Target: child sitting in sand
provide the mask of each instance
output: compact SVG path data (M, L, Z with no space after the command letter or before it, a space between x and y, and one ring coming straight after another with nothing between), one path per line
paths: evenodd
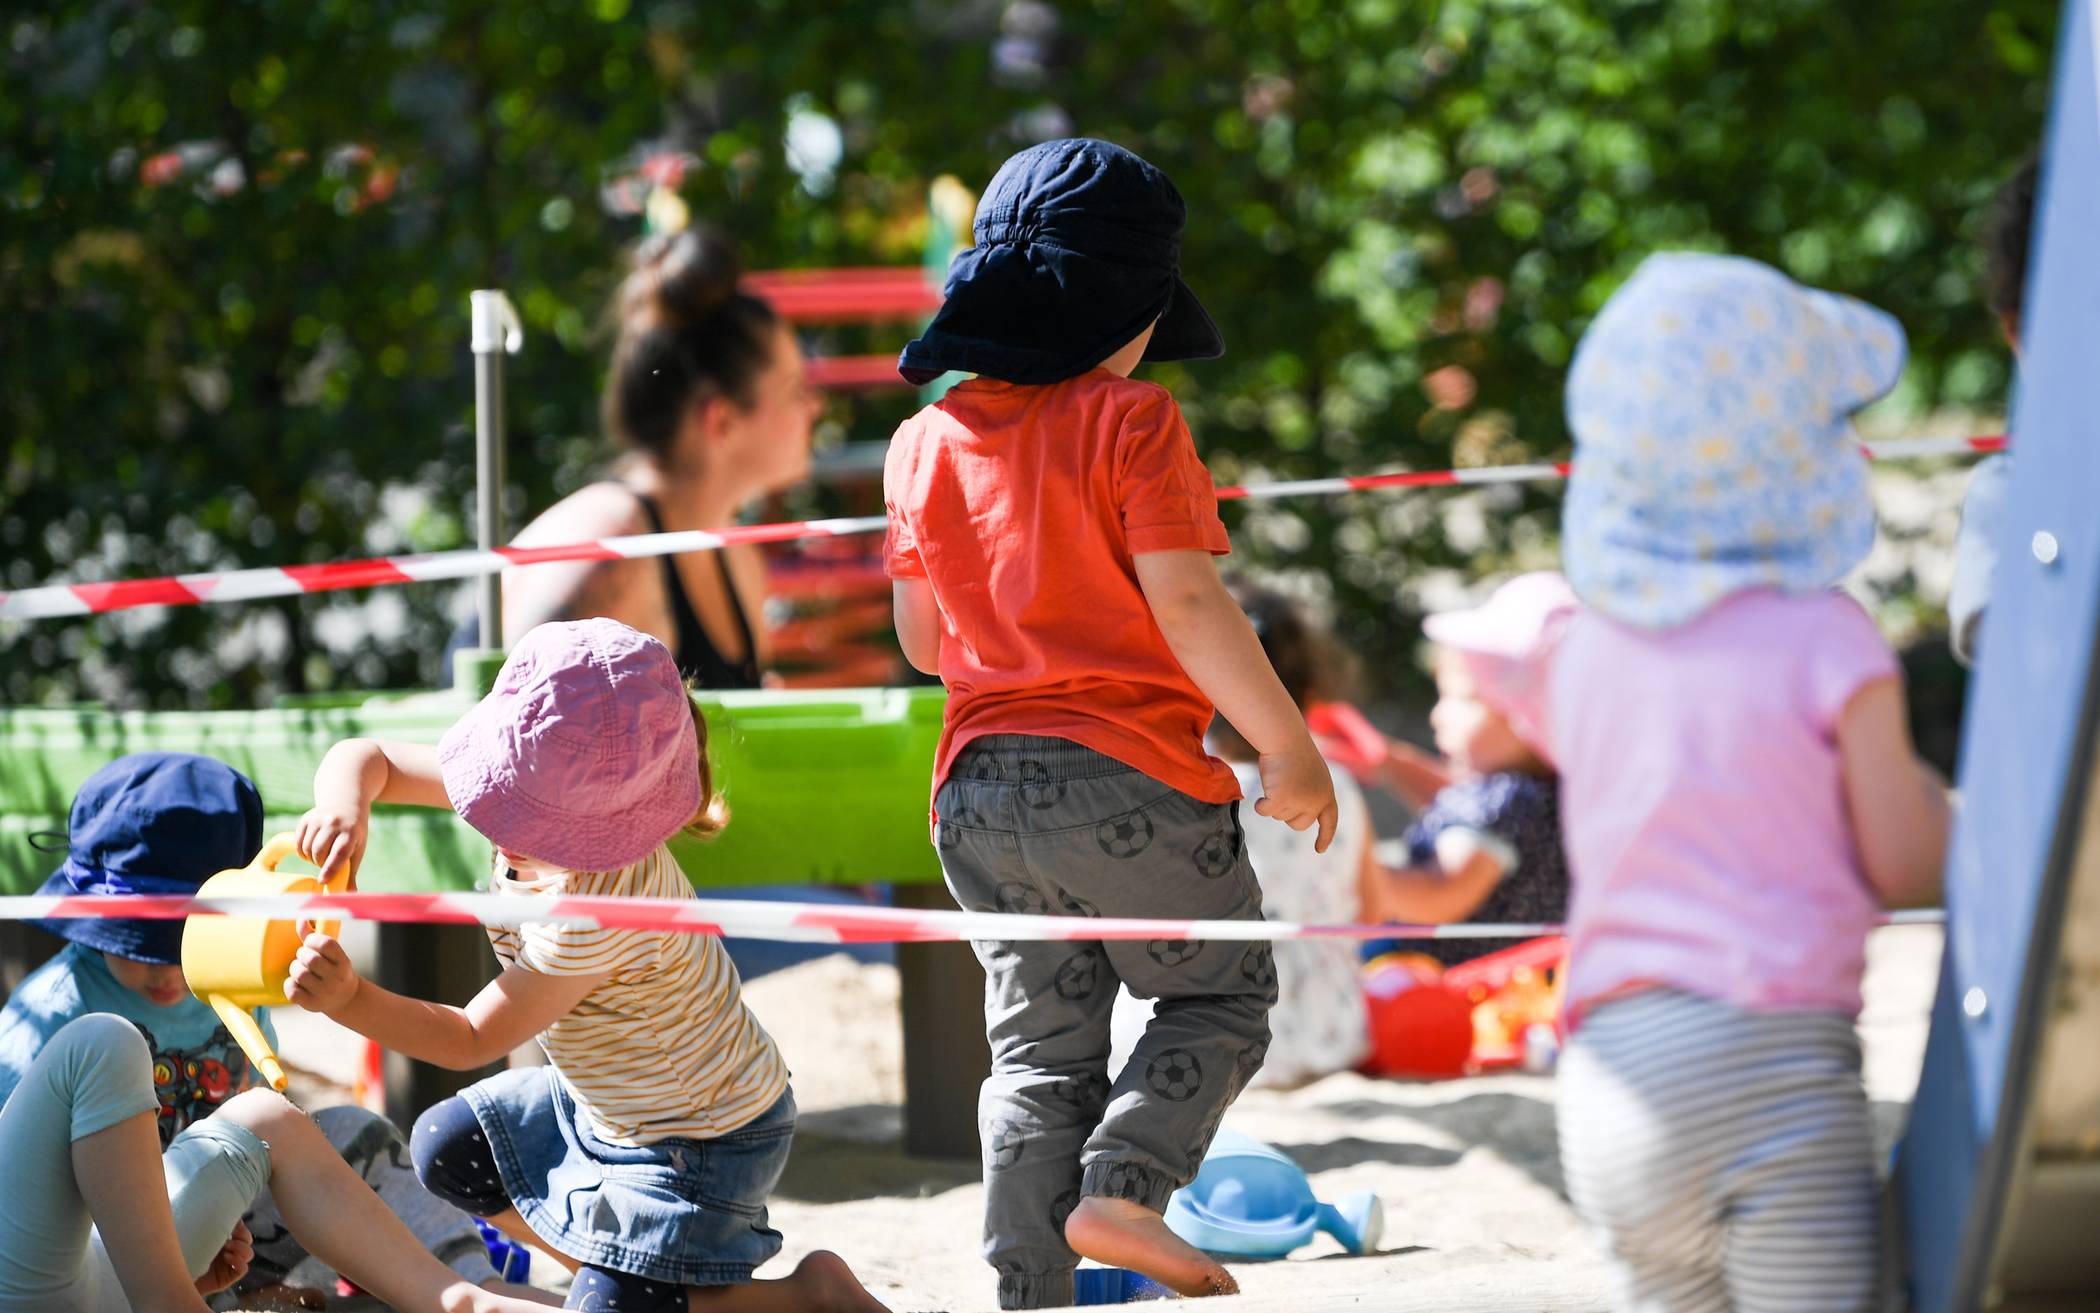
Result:
M1620 1310L1876 1308L1878 1194L1857 1031L1866 936L1883 907L1925 902L1937 892L1949 817L1943 789L1911 748L1898 663L1865 611L1833 586L1870 551L1877 524L1850 414L1890 390L1904 363L1904 335L1891 317L1854 300L1803 288L1761 263L1672 253L1648 258L1590 324L1571 367L1566 408L1577 443L1563 526L1566 575L1584 604L1554 659L1549 725L1573 879L1565 1008L1572 1035L1560 1064L1558 1122L1569 1195L1606 1250Z
M1504 582L1480 608L1429 615L1423 630L1437 646L1434 669L1439 696L1429 718L1448 776L1405 833L1406 866L1375 871L1365 884L1365 910L1371 920L1420 924L1470 920L1495 923L1558 923L1567 912L1568 878L1559 827L1557 778L1546 754L1545 689L1552 654L1576 609L1574 595L1557 572L1533 572ZM1496 939L1376 941L1366 946L1367 957L1393 951L1423 954L1449 966L1507 946Z
M69 941L62 951L23 981L0 1012L0 1105L8 1101L46 1045L68 1024L93 1012L120 1016L138 1029L150 1053L161 1148L257 1083L244 1052L211 1009L188 990L180 967L183 921L82 917L33 923ZM257 789L245 776L214 759L183 753L144 753L125 756L95 772L76 793L65 838L66 859L40 890L45 894L192 893L212 874L247 865L262 844L264 811ZM339 1106L314 1115L320 1132L427 1248L469 1281L498 1287L485 1245L468 1217L424 1191L406 1164L406 1141L388 1120L360 1108ZM256 1243L243 1291L261 1298L291 1296L311 1302L320 1292L282 1286L308 1256L265 1188L244 1220ZM258 1023L275 1042L267 1015Z
M915 383L954 369L979 374L900 426L885 461L886 567L894 582L897 629L906 657L950 690L934 776L935 841L949 890L966 910L1258 920L1263 905L1238 821L1239 780L1202 743L1215 713L1224 715L1256 751L1262 790L1254 811L1330 839L1337 809L1330 772L1210 558L1229 551L1210 480L1171 395L1128 376L1140 361L1221 354L1219 333L1177 272L1182 198L1158 169L1108 142L1067 138L1035 146L1006 161L977 209L976 244L952 265L943 308L899 364ZM1170 1193L1192 1179L1227 1107L1263 1061L1277 982L1267 944L1174 941L1093 943L979 942L993 1067L979 1101L986 1179L985 1247L1005 1309L1069 1305L1078 1256L1137 1270L1186 1295L1234 1292L1230 1274L1168 1230L1161 1215ZM1105 1075L1117 983L1159 1003L1133 1058L1112 1086Z
M487 1065L536 1035L551 1065L508 1070L432 1107L418 1121L410 1142L418 1175L432 1192L557 1255L575 1271L566 1307L656 1313L701 1309L881 1312L836 1254L812 1253L785 1279L753 1280L753 1270L781 1249L764 1207L785 1165L796 1116L786 1068L774 1043L744 1005L738 975L717 937L535 923L488 931L503 972L463 1009L401 997L360 978L335 940L315 933L298 952L286 990L293 1001L408 1055L458 1070ZM298 827L299 850L329 873L361 859L372 804L390 802L451 807L495 845L495 892L531 901L561 894L693 898L692 887L665 844L679 833L719 829L702 722L663 643L612 620L541 624L516 645L489 694L433 746L349 740L330 750L316 774L315 805Z
M0 1112L0 1163L6 1164L11 1205L0 1209L0 1313L207 1313L206 1296L227 1289L246 1272L254 1244L241 1216L266 1186L284 1220L308 1250L395 1309L416 1313L526 1313L542 1306L479 1288L439 1262L346 1163L311 1120L274 1091L252 1090L227 1100L211 1117L187 1125L161 1152L155 1062L144 1035L124 1016L91 1012L60 1026L31 1062Z

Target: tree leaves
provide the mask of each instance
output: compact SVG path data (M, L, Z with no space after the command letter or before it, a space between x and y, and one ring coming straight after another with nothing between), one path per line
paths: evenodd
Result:
M929 182L948 172L979 188L1004 156L1037 135L1073 131L1116 138L1167 169L1191 207L1183 266L1228 338L1224 360L1163 367L1221 479L1564 454L1559 375L1586 319L1647 251L1684 245L1745 253L1892 309L1913 337L1910 404L1994 405L2007 379L1993 326L1976 301L1976 216L2039 134L2055 4L1836 6L1810 1L1208 0L747 5L341 0L226 7L200 0L133 6L63 0L0 29L0 354L0 587L337 557L465 540L472 474L465 294L501 285L523 309L531 342L509 371L514 511L534 510L587 479L606 452L595 431L604 303L641 217L607 200L653 151L689 153L677 192L693 215L729 226L756 268L916 261ZM427 586L258 606L179 610L0 630L0 696L14 703L85 697L163 706L248 706L286 692L434 683L454 590ZM1420 581L1495 571L1550 546L1558 501L1550 490L1499 495L1477 542L1446 543L1440 518L1369 497L1232 514L1289 516L1240 534L1243 555L1323 589L1381 677L1402 673ZM837 404L826 431L879 442L912 403L904 396ZM820 351L894 350L894 329L815 331ZM840 151L828 183L788 158L790 115L803 139Z

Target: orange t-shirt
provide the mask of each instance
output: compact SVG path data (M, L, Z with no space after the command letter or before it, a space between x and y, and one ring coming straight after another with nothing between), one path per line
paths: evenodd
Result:
M1230 551L1212 484L1177 405L1163 388L1098 369L1052 385L1028 386L981 378L963 382L900 426L885 461L886 568L891 577L925 579L942 613L938 668L950 694L933 777L936 792L961 748L979 735L1017 733L1066 739L1099 751L1201 800L1226 803L1240 797L1236 777L1202 743L1215 709L1184 672L1151 614L1135 573L1134 553L1173 550Z

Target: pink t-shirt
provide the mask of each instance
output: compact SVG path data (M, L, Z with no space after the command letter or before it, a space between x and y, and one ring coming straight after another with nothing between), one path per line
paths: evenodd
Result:
M1572 1023L1586 1005L1643 984L1671 987L1753 1010L1819 1010L1858 1013L1866 939L1880 908L1860 868L1847 817L1836 738L1838 716L1863 685L1897 673L1895 657L1864 610L1839 592L1795 596L1762 589L1732 596L1689 624L1663 631L1631 627L1586 610L1575 620L1553 663L1550 692L1554 754L1562 772L1561 813L1572 882L1567 1006Z

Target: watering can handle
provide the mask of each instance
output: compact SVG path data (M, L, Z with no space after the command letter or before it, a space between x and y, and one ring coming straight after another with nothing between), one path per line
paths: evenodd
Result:
M283 859L297 855L296 839L292 833L278 833L267 841L252 864L266 870L274 871ZM352 872L346 864L325 886L330 893L346 893Z
M296 837L288 831L271 837L263 846L251 865L273 872L284 858L297 855Z

